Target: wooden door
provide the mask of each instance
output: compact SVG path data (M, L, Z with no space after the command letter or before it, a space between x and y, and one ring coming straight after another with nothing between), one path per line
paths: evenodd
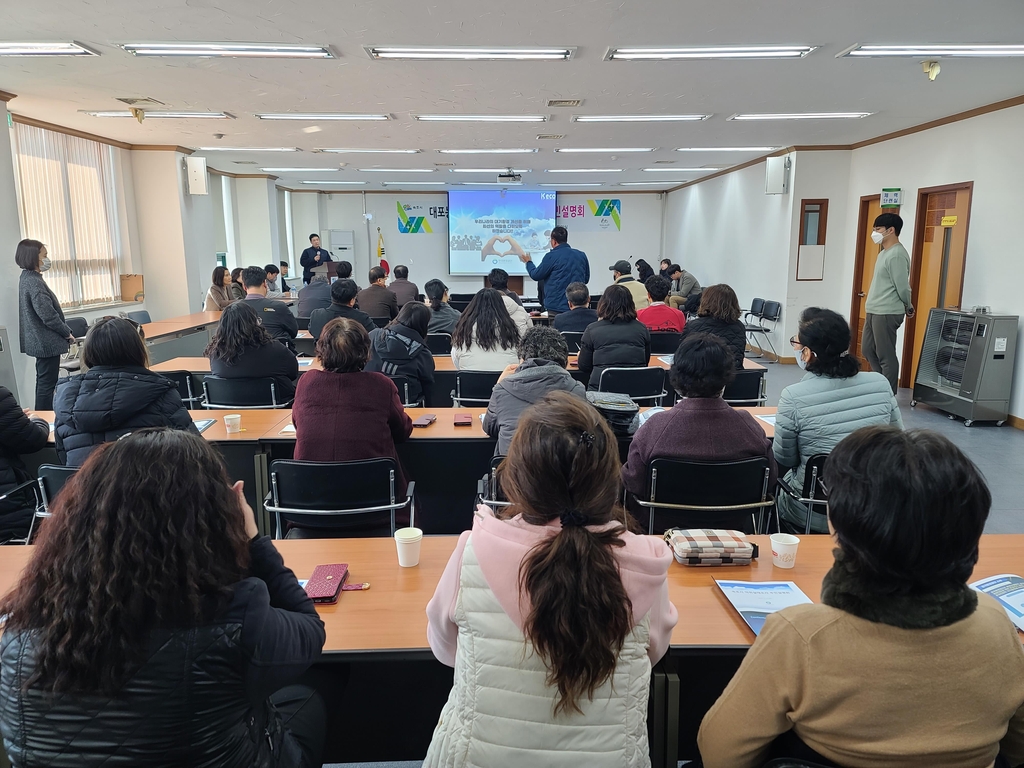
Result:
M851 353L861 361L862 370L870 370L870 366L862 353L862 338L866 313L865 308L867 294L873 277L875 265L881 248L871 240L874 219L883 212L893 212L898 213L898 209L882 209L879 195L861 197L857 236L855 269L850 320L852 338Z
M916 315L907 322L901 368L900 385L904 387L913 386L929 313L931 308L961 309L962 291L965 269L968 229L973 183L966 182L960 184L919 190L911 274L911 285Z

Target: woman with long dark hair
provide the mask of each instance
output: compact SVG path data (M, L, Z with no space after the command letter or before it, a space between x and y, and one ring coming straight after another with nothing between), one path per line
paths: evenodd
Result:
M222 311L237 300L232 294L231 287L232 282L231 276L226 267L218 265L213 272L211 286L206 297L204 311Z
M588 376L588 390L598 390L602 371L611 367L648 367L650 356L650 330L638 319L632 295L623 285L614 284L607 287L597 307L598 321L588 326L581 338L578 365L580 372Z
M231 297L236 300L244 300L246 296L246 291L242 279L242 274L244 270L241 266L232 269L230 274L231 278L230 285L231 293Z
M432 313L428 327L428 334L452 334L462 314L450 306L447 286L440 279L433 279L424 284L424 292L427 305Z
M503 295L493 288L484 288L476 294L460 317L452 335L452 358L457 370L499 371L518 363L517 347L521 337L520 330L506 308Z
M299 375L297 359L288 348L274 339L261 323L255 310L248 302L235 302L223 312L215 334L204 352L210 360L211 373L221 378L234 379L273 378L276 398L279 404L291 400L295 392L295 383Z
M668 598L667 573L672 554L659 538L631 534L624 526L617 441L604 419L592 406L565 392L555 392L523 412L500 474L502 487L512 504L499 520L487 506L478 508L472 531L462 534L427 610L429 643L439 661L460 670L428 751L424 767L463 765L560 768L572 766L649 766L646 719L650 667L665 654L678 615ZM485 694L473 689L480 680L488 681Z
M432 354L425 342L431 315L430 309L420 302L411 301L404 304L397 317L382 329L375 329L370 333L371 347L371 356L365 370L381 372L388 376L405 376L409 381L408 402L416 402L422 399L426 403L431 402L435 367Z
M654 269L643 259L637 259L635 264L638 274L638 280L641 284L646 283L647 279L655 274Z
M87 768L116 765L149 766L205 765L304 768L320 765L324 727L323 703L309 688L289 687L319 656L326 636L316 610L267 536L260 536L240 483L231 484L219 453L200 436L166 429L145 429L97 449L55 501L31 559L16 588L0 602L6 622L0 648L0 728L12 765Z

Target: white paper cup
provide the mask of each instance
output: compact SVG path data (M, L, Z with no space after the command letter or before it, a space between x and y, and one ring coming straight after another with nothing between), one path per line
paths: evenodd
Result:
M241 414L228 414L223 417L225 428L227 433L239 433L241 430Z
M789 534L781 533L777 533L770 536L773 564L776 568L790 569L795 566L797 550L801 539L797 537Z
M414 527L405 527L397 530L394 536L397 549L399 563L400 567L414 567L418 565L423 534L422 530Z

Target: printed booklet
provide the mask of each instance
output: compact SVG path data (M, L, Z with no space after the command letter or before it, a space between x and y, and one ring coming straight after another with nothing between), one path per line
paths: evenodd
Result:
M716 580L716 583L754 633L758 636L768 615L793 605L808 604L812 602L794 582L757 582Z
M1006 574L999 575L979 580L969 585L974 589L989 595L997 600L1003 607L1010 619L1019 630L1024 631L1024 578L1016 575Z

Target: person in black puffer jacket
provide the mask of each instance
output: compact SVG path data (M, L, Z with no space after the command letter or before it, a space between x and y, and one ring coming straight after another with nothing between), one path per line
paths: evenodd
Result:
M148 369L148 354L138 325L127 319L108 317L99 320L90 327L83 346L82 361L89 371L60 381L55 396L55 440L58 459L67 466L80 466L96 446L141 428L164 426L199 433L183 404L175 383Z
M432 354L424 343L431 316L430 309L420 302L409 302L403 306L397 317L382 329L376 329L370 333L371 347L371 356L365 367L366 371L379 372L389 376L406 376L409 380L409 401L414 402L421 399L426 405L430 405L434 382L434 362ZM406 393L400 391L400 396L404 398Z
M7 620L0 644L0 729L8 756L16 768L313 768L321 765L326 719L323 701L312 689L293 684L320 657L326 632L313 604L268 537L260 535L240 482L231 484L219 453L201 437L170 429L145 429L98 448L58 497L19 583L0 603Z
M702 293L696 319L688 321L683 331L682 338L697 333L705 333L717 336L727 343L732 353L736 371L742 370L746 345L746 334L744 324L739 320L741 312L736 294L728 284L719 284L705 288Z
M647 327L638 321L634 302L631 293L621 285L613 284L605 290L597 309L599 321L588 326L581 338L578 365L580 372L589 376L587 390L597 390L603 369L615 367L644 367L649 365L650 352L650 333Z
M49 426L45 420L35 416L30 417L24 412L11 391L0 385L0 495L7 494L19 485L32 480L21 457L22 454L29 454L43 449L48 444ZM0 501L0 542L6 542L13 538L23 538L27 535L35 507L34 495L31 488Z

